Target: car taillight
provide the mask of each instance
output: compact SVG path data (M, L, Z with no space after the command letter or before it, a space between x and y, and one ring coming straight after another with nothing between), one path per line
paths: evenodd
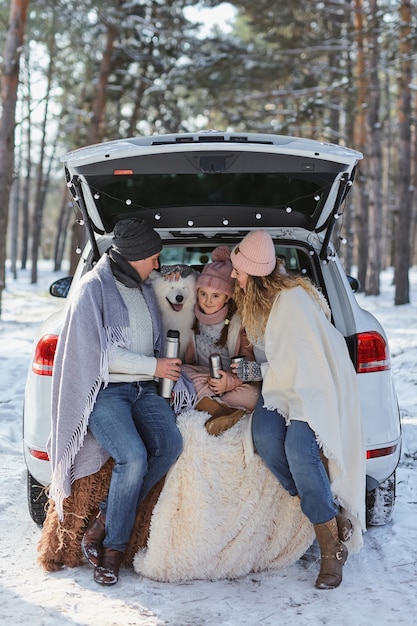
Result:
M54 358L58 339L57 335L48 334L42 337L37 344L34 357L34 360L32 364L32 370L36 375L52 376Z
M32 457L42 460L49 461L49 457L47 453L47 452L37 450L30 448L29 451Z
M357 336L357 373L365 373L389 370L390 368L390 357L388 347L384 338L377 331L368 331L370 332L359 333Z
M366 454L366 458L369 459L381 457L390 455L395 453L396 449L397 449L397 445L392 445L394 446L390 446L382 448L371 450L367 450Z

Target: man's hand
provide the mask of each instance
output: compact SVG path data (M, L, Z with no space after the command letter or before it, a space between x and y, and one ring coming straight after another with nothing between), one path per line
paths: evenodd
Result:
M180 378L182 361L177 358L158 358L155 372L155 376L159 378L163 378L171 380L176 381Z

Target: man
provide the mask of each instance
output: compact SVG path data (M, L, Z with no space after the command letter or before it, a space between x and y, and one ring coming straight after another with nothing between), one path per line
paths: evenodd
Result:
M135 218L122 219L115 225L111 249L81 281L71 299L57 346L52 384L52 430L48 445L52 470L50 497L54 499L59 517L63 517L63 500L71 494L71 485L76 479L97 472L110 456L114 459L114 465L107 499L100 503L100 512L83 537L82 546L85 556L94 567L94 579L98 584L111 585L117 583L121 561L134 524L138 504L165 474L178 457L182 449L182 439L175 421L175 415L167 400L158 395L156 378L167 378L176 382L180 375L181 360L177 358L161 358L163 340L160 314L149 277L152 270L158 268L162 242L160 237L145 221Z

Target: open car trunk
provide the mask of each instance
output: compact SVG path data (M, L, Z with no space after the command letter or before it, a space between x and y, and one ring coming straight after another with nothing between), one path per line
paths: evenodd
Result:
M110 233L119 219L132 216L144 218L165 237L187 237L194 239L203 233L205 237L211 237L225 230L239 234L251 229L266 228L301 229L312 232L328 231L325 238L328 242L334 221L353 181L357 162L363 155L350 149L317 141L270 135L211 133L198 133L129 139L110 142L73 151L63 157L68 185L92 233Z

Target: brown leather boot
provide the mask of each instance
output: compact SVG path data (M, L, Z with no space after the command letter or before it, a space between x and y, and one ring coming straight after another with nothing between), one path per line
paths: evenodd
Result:
M342 573L343 567L348 555L348 549L340 542L336 518L332 518L329 522L314 525L317 540L319 544L321 553L321 559L320 572L315 584L316 588L321 589L332 589L338 587L342 581Z
M205 427L207 431L210 435L216 436L221 434L236 424L242 418L245 413L242 409L236 409L230 414L224 414L213 416L205 422Z
M336 520L338 528L338 534L340 541L346 542L349 541L353 534L353 528L351 520L345 516L341 513L336 514Z
M105 535L105 515L99 512L87 529L81 541L82 552L88 561L93 567L97 567L99 560L103 542Z
M349 540L353 534L353 528L351 520L346 517L340 512L336 515L336 523L337 521L339 539L345 542ZM330 479L328 460L324 454L321 450L321 459L326 472Z
M94 580L98 583L104 585L112 585L118 582L119 571L123 558L123 552L107 548L102 548L100 558L97 566L94 571Z
M232 413L237 409L230 407L224 403L218 402L212 398L205 396L196 404L195 408L196 410L209 413L212 417L216 417L222 415L228 415Z

